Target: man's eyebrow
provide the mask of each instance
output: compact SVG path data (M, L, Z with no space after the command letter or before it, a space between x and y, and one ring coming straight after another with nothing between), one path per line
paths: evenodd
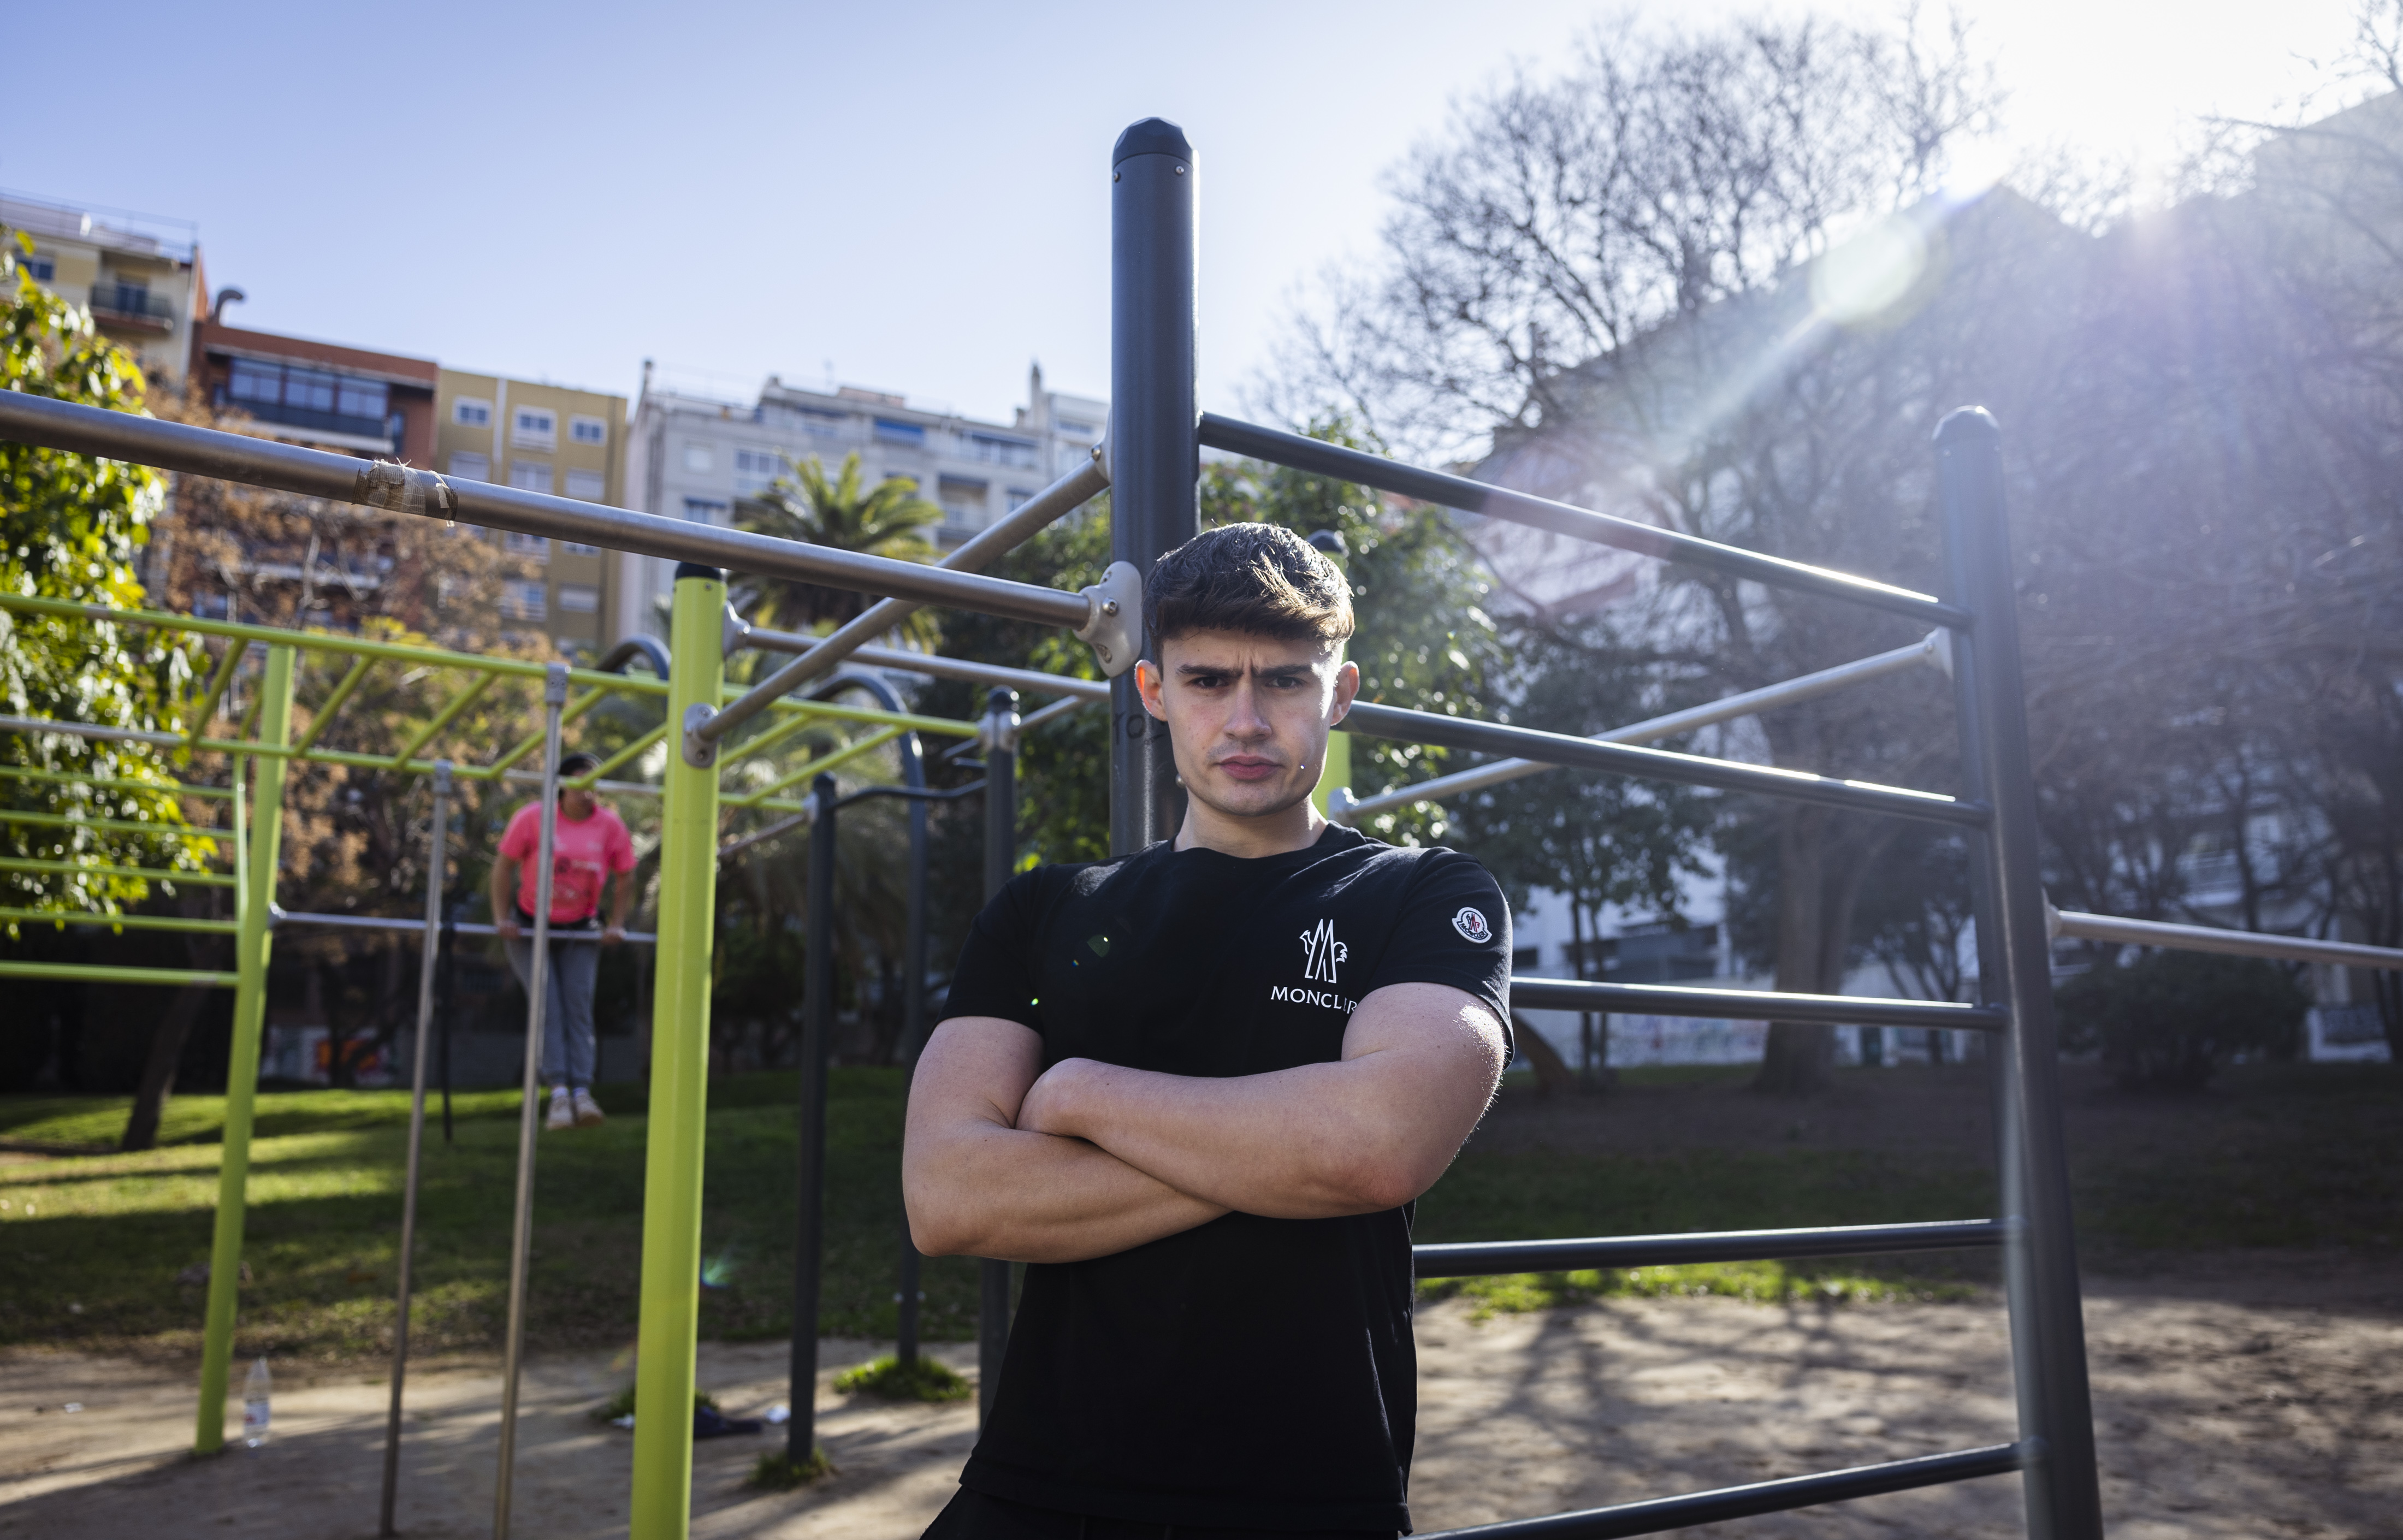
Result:
M1181 676L1238 674L1247 672L1240 666L1188 663L1178 666L1176 673ZM1308 674L1313 672L1313 664L1296 663L1249 670L1255 676L1271 678Z

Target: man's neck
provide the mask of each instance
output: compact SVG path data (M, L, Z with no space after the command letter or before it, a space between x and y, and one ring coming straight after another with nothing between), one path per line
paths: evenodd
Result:
M1174 845L1178 852L1201 847L1241 858L1260 858L1305 849L1315 843L1328 824L1311 798L1305 798L1291 808L1258 817L1239 817L1226 814L1188 797L1185 819Z

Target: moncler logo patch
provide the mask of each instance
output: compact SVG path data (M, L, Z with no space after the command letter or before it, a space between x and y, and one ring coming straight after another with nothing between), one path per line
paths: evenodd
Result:
M1331 919L1322 919L1313 930L1299 933L1305 954L1304 978L1331 984L1339 982L1337 964L1348 959L1348 947L1335 939Z
M1452 918L1452 925L1464 937L1473 943L1482 944L1493 939L1493 934L1485 917L1479 910L1472 907L1463 907Z

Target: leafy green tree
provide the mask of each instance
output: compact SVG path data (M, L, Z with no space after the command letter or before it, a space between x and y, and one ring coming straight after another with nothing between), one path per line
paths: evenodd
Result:
M932 561L936 550L924 532L942 520L941 508L919 495L915 481L898 477L864 487L860 457L853 452L831 480L817 456L792 465L793 475L779 479L761 497L741 504L735 521L745 530L854 552L913 562ZM875 602L869 596L787 579L753 578L758 602L751 616L759 623L805 630L823 623L843 624ZM902 629L915 640L930 643L937 633L929 612L922 611Z
M134 562L163 501L160 478L143 466L0 441L0 588L12 594L126 608L143 602ZM93 821L155 823L168 829L188 824L166 763L147 748L49 735L0 735L0 765L156 785L158 790L125 790L13 777L0 783L0 807L75 822L69 825L8 823L0 832L0 851L18 858L198 871L215 847L207 840L100 829ZM191 677L193 652L145 631L104 621L0 612L0 709L9 714L146 730L172 729L174 701ZM8 248L0 252L0 388L117 410L142 412L146 382L131 356L97 335L89 313L35 283ZM9 907L115 913L153 895L147 880L12 870L0 873L0 894Z

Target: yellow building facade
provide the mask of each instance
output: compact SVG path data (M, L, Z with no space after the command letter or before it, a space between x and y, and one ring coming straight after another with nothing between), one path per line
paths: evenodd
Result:
M622 396L445 368L438 376L434 468L452 480L481 480L614 506L625 506L626 399ZM504 601L504 625L544 632L567 650L599 653L617 639L608 631L616 607L617 563L596 547L495 532L508 550L539 563L542 576L510 583Z

